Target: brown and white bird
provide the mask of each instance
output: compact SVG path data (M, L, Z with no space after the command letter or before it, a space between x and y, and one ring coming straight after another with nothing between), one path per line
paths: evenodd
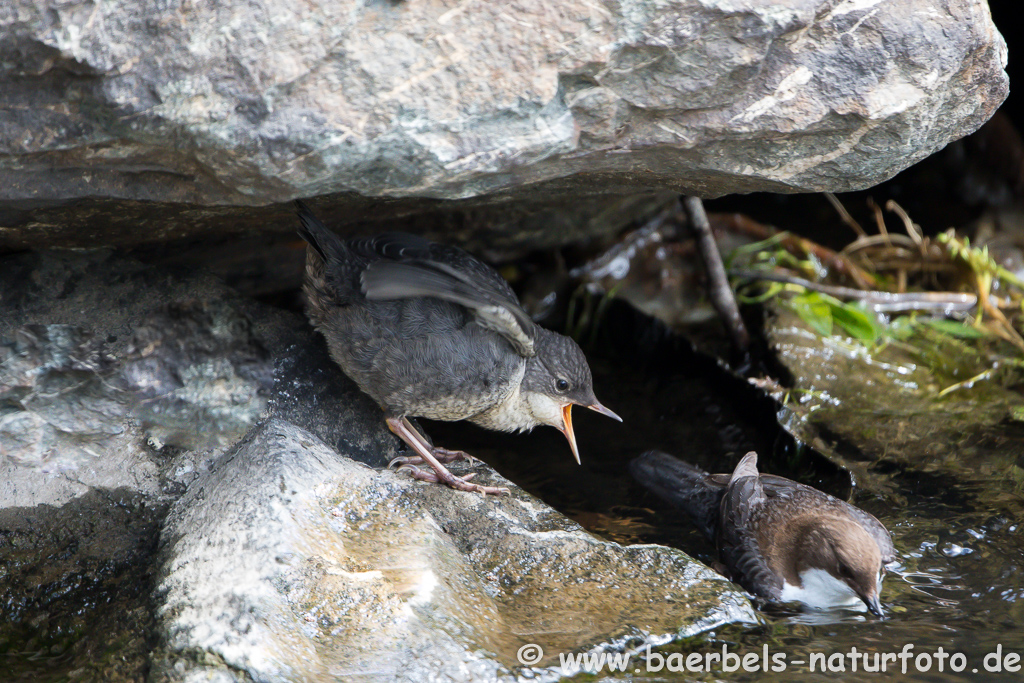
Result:
M416 456L396 459L418 479L441 482L460 490L502 494L506 489L478 485L451 474L443 464L468 455L432 446L410 421L410 417L470 422L499 431L525 431L539 425L551 425L564 432L578 463L579 457L571 420L571 406L580 405L621 421L617 415L600 404L594 394L590 368L580 347L569 338L536 325L522 309L514 292L497 272L460 249L395 232L363 239L343 240L325 227L301 201L296 203L301 224L300 235L308 242L305 287L309 319L325 338L332 357L358 386L384 409L388 427L414 449ZM414 467L427 462L434 472Z
M748 453L730 474L709 474L665 453L651 451L635 459L629 467L636 479L665 501L684 510L707 537L716 543L720 557L735 581L757 596L780 602L794 601L815 609L865 607L878 617L884 616L879 597L885 565L894 559L895 553L890 534L876 518L854 506L811 487L781 477L758 473L756 453Z

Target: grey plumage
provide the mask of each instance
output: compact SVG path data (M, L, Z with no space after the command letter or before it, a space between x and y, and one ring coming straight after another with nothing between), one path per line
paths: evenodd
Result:
M380 404L389 418L421 417L448 421L467 420L492 429L509 431L530 429L539 424L551 424L565 431L576 453L566 407L564 425L555 421L552 405L579 404L613 416L594 396L590 369L581 350L571 339L537 326L523 310L510 286L496 271L459 249L396 232L363 239L343 240L325 227L303 204L297 202L301 236L308 242L305 290L309 318L326 339L333 358L361 389Z
M361 282L366 298L371 301L387 301L423 297L432 297L463 306L473 314L477 325L502 335L522 357L536 356L535 340L538 328L529 318L506 287L498 288L488 281L473 281L455 268L444 263L425 259L411 261L378 260L368 265L361 275Z

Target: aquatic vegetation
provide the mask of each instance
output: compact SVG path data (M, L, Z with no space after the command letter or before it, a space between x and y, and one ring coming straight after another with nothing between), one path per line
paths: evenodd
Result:
M995 261L986 246L975 246L951 229L933 239L926 237L895 202L888 202L886 208L900 217L906 234L888 232L880 206L874 205L878 234L868 236L831 194L828 198L859 236L838 254L849 261L842 270L825 266L821 255L828 250L809 248L808 240L792 241L784 231L734 250L727 261L741 300L789 310L819 336L841 336L863 345L868 354L877 354L885 348L897 347L907 356L935 371L945 384L936 392L939 397L989 381L1008 386L1024 379L1024 338L1020 334L1024 296L1024 280ZM855 272L867 274L875 286L864 288L865 276L851 276Z

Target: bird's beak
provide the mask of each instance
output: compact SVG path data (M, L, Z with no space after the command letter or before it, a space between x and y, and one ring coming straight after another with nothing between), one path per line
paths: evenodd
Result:
M579 453L575 438L571 420L571 410L574 403L569 403L562 407L563 426L561 430L569 442L573 454L577 464L581 464ZM615 413L598 402L586 407L599 413L621 422L622 418Z
M561 430L569 442L573 454L577 464L581 463L571 421L571 409L574 404L570 403L562 407L563 425Z
M878 618L884 618L885 614L880 602L879 597L876 592L876 594L869 596L860 596L865 603L869 611Z
M605 407L598 402L587 407L592 410L606 416L611 418L619 422L622 422L622 418L615 413L609 409Z

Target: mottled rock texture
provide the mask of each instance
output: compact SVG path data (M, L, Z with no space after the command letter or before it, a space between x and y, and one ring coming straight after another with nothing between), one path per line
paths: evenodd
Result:
M536 642L549 654L536 665L557 669L559 651L633 648L699 632L727 622L754 618L744 598L726 589L728 584L681 553L657 546L624 546L599 540L515 487L511 498L454 495L438 486L424 486L396 473L376 471L336 454L312 434L282 421L272 420L261 426L215 471L197 481L171 511L164 529L165 559L158 594L160 627L169 651L161 669L171 681L185 679L174 671L174 663L189 662L185 669L210 670L194 653L209 652L258 681L352 680L357 681L465 681L516 680L519 647Z
M400 443L386 428L379 408L332 364L323 343L300 315L240 297L213 278L149 267L102 250L83 253L27 253L0 258L0 658L25 680L39 676L35 662L45 654L48 676L95 670L96 680L133 681L149 670L153 681L244 680L269 681L313 680L422 681L439 672L453 682L511 678L519 645L536 641L550 652L535 674L555 679L558 651L624 649L690 635L727 622L755 619L749 603L729 582L679 551L657 546L623 546L599 539L512 484L513 496L485 498L414 480L385 468ZM489 467L479 465L481 481L508 484Z
M438 0L224 3L114 1L73 3L14 0L0 7L0 221L0 244L147 242L217 229L292 226L281 211L267 208L238 215L202 207L221 205L254 207L325 194L348 220L408 215L454 199L464 219L489 224L509 221L495 203L564 201L566 196L649 193L660 189L709 196L748 191L840 191L871 186L980 126L1007 96L1006 49L982 0L684 0L659 3L525 0L513 3ZM587 207L584 224L606 209L598 202Z

